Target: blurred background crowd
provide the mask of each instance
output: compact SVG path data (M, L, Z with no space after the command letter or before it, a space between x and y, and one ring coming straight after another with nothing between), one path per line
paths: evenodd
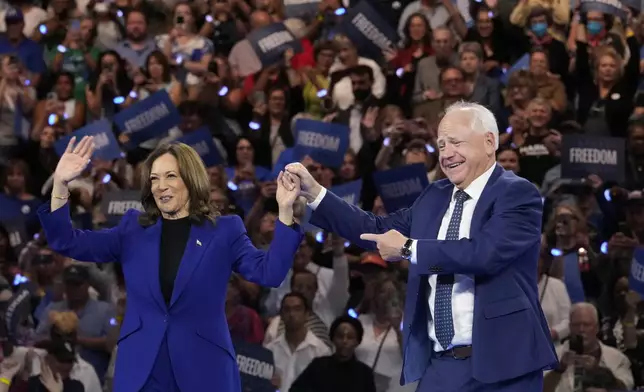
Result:
M128 132L113 132L124 153L116 160L94 159L88 172L70 184L74 225L95 230L114 225L103 206L105 197L139 190L138 165L157 144L181 138L206 127L224 163L210 166L211 201L222 214L240 214L256 247L265 249L271 241L277 215L275 173L290 161L298 136L293 132L298 118L344 125L350 144L340 165L331 167L306 156L301 161L325 188L361 180L359 206L380 216L387 212L374 180L374 173L421 164L430 183L444 177L437 163L436 130L444 107L461 100L480 102L495 113L501 134L497 163L539 186L544 199L543 245L537 277L540 299L562 367L545 375L544 392L632 390L644 386L644 304L629 280L633 256L644 236L644 95L637 94L644 67L639 52L644 43L644 17L639 14L640 4L621 4L623 15L600 7L584 8L577 0L365 0L399 38L380 53L366 53L340 27L356 1L315 0L314 11L297 16L288 11L294 0L199 0L189 3L166 0L0 0L0 231L0 301L6 308L27 295L0 330L4 349L21 354L20 366L0 366L0 391L110 391L120 325L126 304L123 275L119 264L88 264L52 253L41 231L35 210L50 197L52 174L57 162L56 141L97 120L108 120L164 90L180 114L178 127L133 146ZM275 370L269 381L279 391L413 391L416 385L398 386L402 365L401 326L408 264L384 262L377 253L368 253L336 236L310 229L281 287L264 289L233 275L228 287L226 314L232 339L271 351ZM593 172L583 178L562 177L562 141L570 134L624 139L620 181ZM274 23L282 23L298 43L298 50L284 50L278 63L264 64L246 37Z

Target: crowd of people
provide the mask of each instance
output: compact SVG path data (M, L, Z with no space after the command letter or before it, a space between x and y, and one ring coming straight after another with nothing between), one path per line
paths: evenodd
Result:
M52 176L59 157L56 141L96 121L108 119L164 90L181 115L177 128L134 145L128 133L114 130L123 157L113 160L93 159L89 170L69 184L74 227L94 229L115 225L103 205L107 195L140 190L140 164L155 147L207 127L223 163L209 166L211 202L222 215L239 214L255 247L266 249L272 240L277 216L275 174L291 161L297 141L295 122L306 119L341 125L350 133L342 164L334 168L306 156L300 161L324 188L363 180L358 205L378 216L388 213L374 180L374 173L422 163L429 183L445 178L437 162L436 128L446 107L458 101L480 102L495 114L501 132L497 164L531 181L542 193L544 204L543 240L537 275L539 297L561 365L544 376L544 392L632 390L644 386L644 301L628 282L634 253L644 236L644 96L637 93L644 67L639 51L644 44L644 19L637 8L624 6L617 12L577 1L521 0L462 0L366 1L401 39L375 56L354 43L342 20L356 4L338 0L318 0L315 12L293 15L288 0L215 0L189 3L166 0L11 0L0 2L0 220L0 300L5 307L26 289L29 294L28 311L1 337L5 359L0 365L0 391L111 391L119 334L127 301L120 263L92 264L66 258L49 249L35 212L51 196ZM275 370L270 381L276 390L293 392L340 391L386 392L415 390L417 384L399 385L403 360L401 327L408 262L386 263L378 253L366 252L339 236L310 229L300 247L289 274L278 288L262 288L235 275L229 282L225 310L232 339L271 351ZM593 173L582 179L562 176L562 140L571 134L625 139L623 182ZM286 50L278 63L265 65L245 36L282 22L298 43L298 50ZM20 236L14 233L17 220L23 225ZM307 211L300 210L297 218L305 223Z

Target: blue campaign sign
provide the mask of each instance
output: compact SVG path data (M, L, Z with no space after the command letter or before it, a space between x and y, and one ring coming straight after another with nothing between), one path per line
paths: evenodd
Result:
M318 11L320 0L283 0L284 10L287 18L300 18L309 19L314 16L315 16Z
M429 184L425 164L420 164L408 165L399 167L384 171L374 172L373 177L378 193L381 197L386 211L392 213L402 208L406 208L410 207L422 192Z
M507 85L509 78L511 74L522 69L529 69L529 61L530 57L528 53L526 53L520 58L508 69L501 74L500 81L505 85Z
M102 160L109 161L123 157L122 152L114 135L110 122L106 119L101 119L83 127L75 131L70 135L64 137L58 140L55 145L55 149L59 156L63 154L71 138L75 135L77 143L85 136L93 136L95 146L94 157L98 158Z
M207 168L223 163L223 159L220 154L213 140L213 137L207 127L203 127L199 129L184 135L176 140L187 145L196 150L196 151L202 159Z
M345 154L349 146L349 135L350 131L349 126L307 119L298 119L295 124L295 129L296 139L293 157L296 161L301 161L305 156L309 156L315 161L327 167L338 168L342 165Z
M597 11L615 16L622 19L626 19L627 13L623 6L622 2L618 0L581 0L581 6L580 10L583 14L589 11Z
M287 29L284 23L275 23L256 30L247 35L247 38L264 67L271 66L284 61L284 54L287 49L291 49L296 53L302 52L302 47L300 41L294 37L292 33Z
M576 179L585 178L591 174L595 174L606 181L614 181L620 183L624 181L625 172L626 147L624 138L577 135L569 134L563 136L562 140L561 155L561 172L562 178L569 179Z
M397 31L371 6L367 0L362 0L355 6L349 9L337 29L346 35L353 43L358 50L362 55L374 58L381 58L383 50L394 48L399 39Z
M140 192L132 190L118 190L116 191L110 191L103 196L101 203L101 211L107 219L109 225L116 225L129 209L133 209L143 211Z
M7 219L0 219L0 226L4 227L8 234L9 238L9 244L14 250L18 250L22 248L29 241L28 237L25 217L21 215L16 215L15 217Z
M130 139L130 144L135 146L147 140L165 135L171 129L180 123L180 116L178 111L165 90L161 90L121 111L114 116L113 120L120 132L127 133Z
M629 279L629 285L630 289L638 293L642 296L644 296L644 248L638 247L634 253L634 257L631 264L631 271Z
M275 179L279 176L279 172L283 170L288 164L295 161L294 156L294 148L286 148L280 155L277 161L274 165L269 177L271 179Z
M22 212L22 209L25 207L25 204L20 202L17 198L9 196L3 193L0 193L0 221L6 221L15 219L20 217L24 214L25 215L29 214L31 211ZM30 206L26 206L28 208Z
M235 341L234 346L236 354L237 363L241 377L242 390L245 392L275 392L276 388L272 385L271 380L275 371L273 355L271 351L258 344L251 344L240 341Z
M348 203L353 205L357 205L360 201L362 186L362 180L358 180L340 185L335 186L330 189L332 193L341 198Z
M622 3L626 6L636 11L640 11L641 9L642 3L641 5L641 0L621 0Z

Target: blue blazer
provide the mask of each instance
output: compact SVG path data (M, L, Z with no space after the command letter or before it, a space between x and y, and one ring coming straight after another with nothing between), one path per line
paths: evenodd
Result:
M134 210L128 211L117 227L98 231L83 231L72 228L68 204L54 212L50 212L50 204L46 203L38 211L50 248L59 253L77 260L92 262L122 262L126 282L127 305L118 343L118 351L115 372L114 390L121 392L139 392L148 378L165 335L177 383L182 391L206 391L215 389L224 392L240 392L240 379L224 309L228 281L233 271L240 273L247 280L265 286L278 287L286 276L303 236L302 232L289 227L278 221L275 228L275 239L267 252L257 250L249 239L239 216L219 216L214 224L193 225L176 278L170 305L166 306L161 292L159 278L159 261L161 221L147 228L140 226L137 220L140 213Z
M410 238L417 239L417 264L410 264L405 307L402 384L420 379L431 364L433 342L429 339L427 327L429 286L428 274L468 274L474 276L475 288L472 365L474 378L483 383L492 383L510 379L532 372L551 368L558 363L548 327L539 302L537 284L537 263L541 242L542 202L539 192L534 185L497 165L476 206L471 225L471 238L457 241L436 240L442 219L448 209L454 185L446 179L430 184L409 209L403 209L384 217L377 217L345 202L329 191L312 215L310 223L333 232L366 249L375 249L375 243L359 239L361 233L383 233L395 229Z

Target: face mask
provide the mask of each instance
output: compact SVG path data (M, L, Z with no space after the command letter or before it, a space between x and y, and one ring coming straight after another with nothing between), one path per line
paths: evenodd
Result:
M601 23L597 21L591 21L587 23L587 30L590 35L594 36L599 34L603 29L603 27Z
M534 34L538 37L540 38L544 36L547 32L547 24L542 22L540 22L532 25L531 29Z
M358 89L360 90L354 90L353 93L356 101L362 102L365 101L372 91L368 90Z

